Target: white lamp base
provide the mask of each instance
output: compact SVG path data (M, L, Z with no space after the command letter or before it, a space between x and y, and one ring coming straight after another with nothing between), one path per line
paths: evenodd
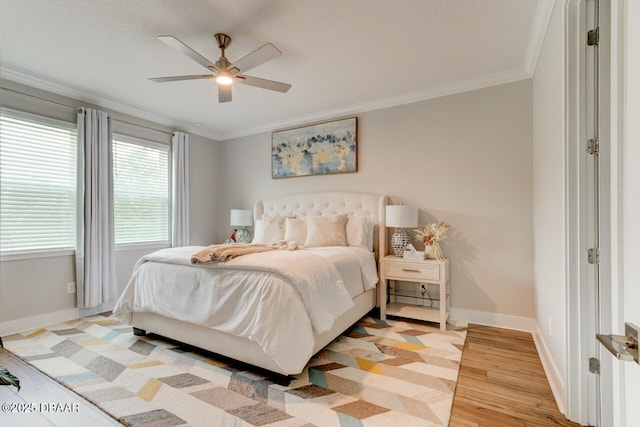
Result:
M399 257L402 257L407 246L411 243L412 239L411 236L403 229L401 228L396 230L392 236L391 245L395 255Z

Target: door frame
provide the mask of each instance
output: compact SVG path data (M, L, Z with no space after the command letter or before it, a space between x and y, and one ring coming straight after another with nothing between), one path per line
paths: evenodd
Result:
M566 218L567 312L566 392L567 396L567 418L583 425L596 425L597 384L595 376L589 372L588 359L593 356L596 349L595 343L589 337L595 337L596 329L590 311L594 303L595 274L592 266L587 263L586 254L590 244L587 233L593 230L586 208L588 197L584 175L587 168L585 150L585 143L589 137L587 125L587 109L583 100L586 96L587 64L585 43L587 27L586 0L566 0L565 5L565 43L566 133Z
M625 407L623 368L606 355L600 356L601 349L595 338L595 333L621 333L619 325L623 325L622 262L624 256L622 209L623 148L622 144L624 85L623 71L625 39L625 0L600 0L600 101L601 105L600 124L600 208L600 292L601 309L599 326L594 313L595 281L589 274L590 265L586 261L586 251L589 246L587 206L585 144L588 138L587 113L584 103L587 82L586 61L588 54L586 45L587 17L586 0L565 0L566 53L565 58L566 117L566 214L567 246L566 250L567 280L567 339L566 374L567 418L585 425L624 426ZM592 356L600 360L600 376L589 373L589 360ZM594 409L600 403L600 413ZM598 394L597 382L601 383Z

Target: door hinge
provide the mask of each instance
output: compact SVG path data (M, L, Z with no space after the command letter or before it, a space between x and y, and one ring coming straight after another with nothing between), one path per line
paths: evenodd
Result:
M592 373L596 374L600 374L600 360L594 357L590 357L592 358L589 358L589 372Z
M597 154L599 154L599 138L592 138L587 141L586 147L586 151L587 153L592 155Z
M588 251L588 263L591 264L598 264L599 262L599 248L589 248Z
M599 27L595 27L597 28L588 31L587 34L587 45L590 46L595 46L599 44Z

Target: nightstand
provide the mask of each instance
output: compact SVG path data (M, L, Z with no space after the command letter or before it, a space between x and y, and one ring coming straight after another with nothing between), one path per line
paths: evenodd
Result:
M397 316L440 323L440 330L446 330L446 323L449 317L450 303L449 260L408 260L392 255L387 255L382 259L381 266L382 292L381 290L380 313L381 320L386 320L387 315ZM433 284L437 286L438 293L436 296Z

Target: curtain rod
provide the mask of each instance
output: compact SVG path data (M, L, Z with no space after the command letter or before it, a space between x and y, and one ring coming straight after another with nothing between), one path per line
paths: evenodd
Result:
M10 92L27 97L33 98L38 100L52 104L69 109L73 110L77 110L78 108L74 106L71 106L57 102L44 98L22 92L12 89L4 87L0 89Z
M31 98L48 103L65 108L77 111L84 107L79 107L67 105L59 102L54 101L34 95L22 92L17 90L4 87L0 87L0 89L20 95ZM174 131L167 131L148 126L130 122L120 119L112 117L112 120L122 123L143 128L162 133L169 135L173 135Z

